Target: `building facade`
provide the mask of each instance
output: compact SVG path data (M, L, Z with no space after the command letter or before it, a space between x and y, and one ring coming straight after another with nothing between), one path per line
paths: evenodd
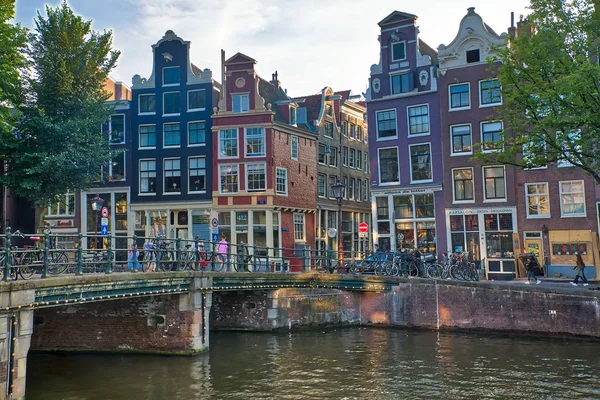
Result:
M405 248L418 248L421 252L437 254L439 250L437 243L445 243L446 239L442 185L443 174L437 70L437 54L432 48L418 38L417 16L395 11L380 22L380 62L371 67L367 99L371 184L371 197L373 204L373 227L374 239L384 251Z

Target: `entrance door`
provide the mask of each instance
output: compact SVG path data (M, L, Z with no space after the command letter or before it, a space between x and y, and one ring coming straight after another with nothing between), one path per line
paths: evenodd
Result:
M539 260L541 255L543 254L542 247L542 242L541 237L539 238L532 238L526 237L524 243L524 248L526 253L531 253L535 255L538 260ZM525 235L527 236L532 233L529 233Z

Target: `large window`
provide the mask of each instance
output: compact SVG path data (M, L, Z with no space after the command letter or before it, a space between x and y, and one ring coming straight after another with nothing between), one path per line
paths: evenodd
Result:
M408 73L403 73L399 74L391 75L391 93L393 94L406 93L410 91L412 87L410 80L412 74Z
M188 122L188 145L192 146L197 145L206 144L206 131L205 122L201 121L195 122Z
M350 178L349 180L349 184L347 192L348 198L350 200L354 200L355 198L355 185L356 179L354 178Z
M156 125L139 125L139 148L152 148L156 147Z
M295 213L293 214L294 226L294 237L295 241L303 242L306 241L305 222L305 215L301 213Z
M493 122L481 122L482 147L484 151L492 151L497 150L502 148L501 139L502 141L502 133L503 127L501 121L497 121Z
M336 167L337 167L337 154L338 150L337 147L330 147L329 160L329 166Z
M432 171L431 158L430 143L414 145L409 146L411 161L411 182L422 181L427 181L432 179Z
M205 109L206 105L206 99L205 90L201 89L202 90L190 90L188 93L188 111L200 111Z
M581 136L580 135L580 130L574 131L560 131L556 133L556 142L561 143L564 151L559 157L556 162L556 166L559 168L564 167L570 167L575 166L568 160L570 159L577 158L576 154L581 152L581 146L576 143L580 143Z
M548 184L546 183L529 183L525 185L525 192L527 209L526 210L528 218L549 218L550 214Z
M233 112L236 113L247 113L249 110L249 95L247 94L234 94L232 96Z
M484 182L485 186L484 191L484 200L506 200L505 170L503 166L494 166L492 167L483 167Z
M110 164L108 173L110 181L121 181L126 179L126 154L127 153L123 152L113 157Z
M110 117L110 126L109 128L110 136L109 140L111 144L125 144L125 114L115 114Z
M395 183L399 182L398 151L396 147L392 148L378 149L379 162L380 176L380 183Z
M332 199L336 198L335 197L335 194L333 189L333 185L336 184L337 180L336 176L330 175L329 178L329 193L328 197Z
M317 193L319 197L325 197L326 191L325 192L326 179L326 175L324 174L318 174Z
M561 209L561 217L582 217L586 216L584 182L583 180L578 180L576 181L563 181L559 182Z
M468 251L471 258L475 261L480 261L480 247L479 220L477 214L471 214L469 215L451 215L450 218L451 242L451 252L459 252Z
M156 193L156 160L140 160L140 193Z
M246 150L246 157L265 156L265 132L264 128L260 127L253 128L245 128Z
M138 98L139 99L138 112L140 114L154 114L156 111L156 98L155 94L140 94Z
M480 103L482 106L489 105L497 105L502 103L502 99L501 95L500 84L498 79L491 79L479 82L480 88Z
M362 152L361 150L357 150L356 153L355 168L357 169L361 169L362 165Z
M237 129L227 129L219 131L219 158L227 158L238 157L238 133Z
M163 115L175 115L180 113L180 92L167 92L163 94Z
M287 169L281 168L276 168L276 192L279 194L287 194L288 192L288 186Z
M450 110L455 109L470 108L470 92L468 83L464 83L462 84L450 85L449 88L450 106Z
M173 66L171 67L164 67L163 70L163 86L172 85L178 85L180 82L180 67L178 66Z
M220 186L220 193L238 193L238 165L227 165L225 166L220 166L219 170Z
M355 166L355 159L356 151L354 148L350 148L349 151L349 166L350 168L354 168Z
M318 163L323 164L327 163L326 162L326 145L321 143L321 144L318 145Z
M181 178L180 159L164 159L164 193L181 193Z
M409 131L409 135L424 135L430 133L429 118L429 109L428 105L420 105L420 106L407 107L408 119Z
M164 147L179 147L180 145L181 134L180 133L180 123L167 123L169 124L164 124L163 128L164 132Z
M400 42L392 43L391 47L392 53L392 61L398 61L406 59L406 42L402 41L404 42Z
M396 110L388 110L386 111L380 111L376 113L377 125L377 135L378 139L385 138L394 137L397 135L396 118Z
M266 171L265 164L249 164L246 166L247 176L247 191L262 191L266 190Z
M291 138L291 158L295 160L298 160L299 156L299 149L298 136L292 135Z
M453 177L454 201L470 201L474 200L473 173L473 168L460 168L452 170Z
M207 186L206 183L206 161L205 157L189 157L189 174L188 172L189 181L188 190L191 192L199 192L206 191Z
M48 216L71 216L75 215L75 210L76 206L75 199L75 192L67 191L67 193L57 196L56 196L54 200L49 203L48 210Z
M456 126L451 126L452 154L455 155L472 154L472 144L471 125L458 125Z

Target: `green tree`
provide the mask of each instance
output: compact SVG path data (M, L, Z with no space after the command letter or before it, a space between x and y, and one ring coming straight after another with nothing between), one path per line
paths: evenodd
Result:
M592 0L530 0L531 13L512 36L507 47L498 49L498 59L489 61L498 69L498 76L502 88L503 106L498 112L507 130L502 140L503 149L497 152L484 154L480 150L475 158L489 162L498 162L525 168L539 167L554 162L583 169L600 183L600 82L600 67L597 59L600 42L600 24L599 11Z
M16 134L3 136L0 148L8 164L8 173L1 179L17 194L34 201L45 202L69 190L90 188L100 175L103 167L109 163L113 155L106 138L101 133L101 127L108 119L112 111L105 102L109 96L103 85L110 71L115 67L119 52L112 50L112 31L99 33L91 29L92 22L75 15L65 1L54 9L47 6L45 18L39 12L35 22L35 29L27 54L31 64L23 73L24 101L20 109L20 120Z

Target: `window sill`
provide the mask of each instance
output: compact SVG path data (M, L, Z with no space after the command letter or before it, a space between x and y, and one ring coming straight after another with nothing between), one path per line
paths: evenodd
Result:
M502 102L497 102L499 103L482 104L479 105L479 108L487 108L491 107L502 106Z
M142 193L138 193L138 196L156 196L156 193L154 192L142 192L144 193L140 192Z
M206 111L206 108L204 107L202 108L188 109L187 112L197 112Z
M411 180L410 184L415 184L432 183L433 181L433 179L428 179L426 180Z
M225 195L223 196L232 195L236 195L240 193L238 192L219 192L219 195Z
M181 145L167 145L163 146L163 149L172 149L181 148Z
M429 136L432 134L429 132L425 133L411 134L409 133L407 137L410 139L411 138L415 138L420 137Z
M138 150L154 150L156 149L155 145L154 147L138 147Z
M496 199L485 199L484 198L483 203L503 203L507 202L507 199L505 198L500 198Z
M187 194L205 194L207 193L206 190L203 190L199 191L188 191Z
M465 156L469 156L473 155L473 152L464 152L460 153L451 153L450 156L452 157Z
M565 215L561 214L561 218L586 218L587 216L587 214L583 214L569 215Z
M206 147L206 143L195 143L193 144L188 144L188 147Z
M170 113L168 114L164 114L161 116L165 117L169 117L180 116L180 113Z
M175 87L180 86L180 83L172 83L168 84L163 84L162 87Z
M180 190L179 192L163 192L162 195L168 195L166 196L177 195L181 195L181 194Z
M376 142L380 142L387 141L396 140L398 139L398 135L393 135L395 136L378 137L377 136Z
M549 215L541 215L537 216L533 215L528 215L527 214L526 219L533 219L531 220L540 219L549 219L552 217Z
M472 109L470 105L465 107L449 108L448 112L463 111Z
M474 198L473 200L453 200L452 204L471 204L475 203L475 202Z
M156 115L156 112L140 112L139 111L138 116L143 116Z

